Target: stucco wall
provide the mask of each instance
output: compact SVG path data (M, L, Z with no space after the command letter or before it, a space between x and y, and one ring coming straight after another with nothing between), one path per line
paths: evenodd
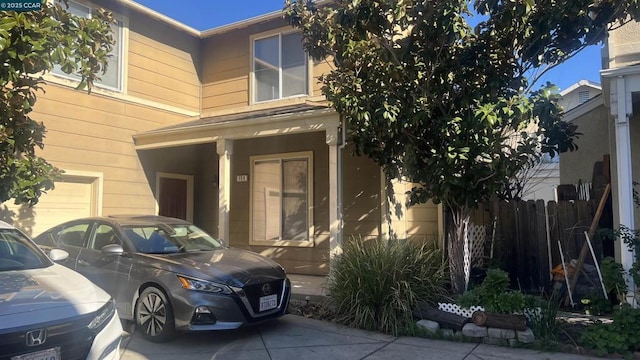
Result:
M607 40L607 45L609 53L609 68L614 68L637 64L640 60L640 35L640 22L636 21L632 21L619 28L609 32L609 36Z
M578 126L577 131L583 134L575 141L578 146L578 150L573 152L565 152L560 155L560 184L576 184L580 181L585 182L592 182L593 168L596 161L602 161L603 155L610 154L609 139L609 118L608 109L601 105L595 109L577 118L572 122Z

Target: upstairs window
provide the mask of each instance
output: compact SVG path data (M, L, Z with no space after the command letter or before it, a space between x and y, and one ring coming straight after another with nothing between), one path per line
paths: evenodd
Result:
M107 70L104 74L100 72L98 75L101 79L95 82L94 86L118 91L122 91L123 63L122 45L123 43L123 29L124 25L121 20L117 20L117 24L112 24L111 26L115 43L109 55ZM91 18L93 10L90 6L80 3L72 1L68 1L68 6L67 11L72 14L79 17ZM80 81L80 75L64 73L59 65L55 65L52 71L53 74L68 79L76 81ZM64 3L59 0L55 1L61 3L63 8L65 8Z
M279 34L253 40L253 71L254 77L253 82L254 92L253 96L254 102L260 102L304 95L308 95L308 65L307 56L303 46L301 35L297 33L290 33L286 34Z

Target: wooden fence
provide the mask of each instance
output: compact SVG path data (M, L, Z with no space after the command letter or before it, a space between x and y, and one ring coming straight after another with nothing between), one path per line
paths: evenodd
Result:
M491 245L493 245L492 261L510 274L513 287L529 291L538 291L549 288L551 284L551 269L561 263L560 242L566 262L577 258L585 240L584 232L589 229L596 209L598 205L598 201L551 201L545 204L543 200L531 201L498 202L478 209L473 218L474 224L485 224L488 232L486 248L487 254L491 255ZM610 240L603 239L598 233L592 240L597 259L610 254L613 248ZM586 263L594 263L589 258Z

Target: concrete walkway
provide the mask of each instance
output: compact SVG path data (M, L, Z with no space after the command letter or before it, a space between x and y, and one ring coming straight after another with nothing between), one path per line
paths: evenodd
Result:
M586 356L561 353L548 353L522 349L499 347L489 345L408 337L395 337L378 333L355 329L335 324L293 315L285 315L284 317L258 326L245 328L232 331L185 333L180 334L171 342L160 344L148 342L134 332L132 324L127 324L121 351L123 360L140 360L144 359L163 360L185 359L192 360L226 359L249 360L315 360L360 359L364 360L391 359L396 360L425 359L467 360L480 359L503 360L510 359L553 359L566 360L590 359ZM293 298L297 300L324 296L325 277L307 277L293 274L291 278L293 286Z
M136 334L128 335L123 343L122 360L139 360L143 359L164 360L184 359L195 360L223 359L246 360L309 360L391 359L395 360L432 359L462 360L483 359L499 360L504 359L547 359L570 360L589 359L585 356L560 353L548 353L522 349L499 347L483 344L465 343L407 337L397 337L345 327L334 324L293 315L286 315L282 318L259 326L230 331L191 333L181 334L171 342L162 344L151 343Z

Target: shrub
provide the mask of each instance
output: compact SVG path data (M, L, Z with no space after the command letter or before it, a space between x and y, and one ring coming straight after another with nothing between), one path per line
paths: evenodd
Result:
M405 329L412 320L412 310L418 301L433 304L446 294L445 283L448 278L441 250L426 244L418 245L406 240L395 240L385 241L381 239L366 241L354 239L345 245L343 252L334 261L328 283L328 302L335 310L336 320L350 326L389 333L398 334L399 330Z
M467 308L477 305L483 306L487 312L491 312L507 314L516 313L522 313L525 308L533 306L533 298L526 296L519 291L514 291L509 289L509 275L505 271L498 269L488 269L486 277L480 286L466 292L458 298L457 303L461 306Z
M596 350L598 354L602 356L608 353L620 353L629 358L633 356L632 352L640 348L640 309L634 309L626 303L613 312L611 323L607 323L597 322L586 329L582 336L581 341L585 347Z

